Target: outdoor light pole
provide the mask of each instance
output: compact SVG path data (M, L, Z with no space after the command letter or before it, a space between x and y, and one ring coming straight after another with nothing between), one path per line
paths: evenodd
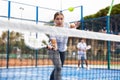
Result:
M61 0L60 5L60 12L62 12L62 0Z
M21 19L22 21L22 16L24 8L22 7L19 8L21 12Z

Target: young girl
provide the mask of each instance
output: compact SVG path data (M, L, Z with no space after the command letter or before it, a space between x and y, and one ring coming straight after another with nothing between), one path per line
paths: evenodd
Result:
M67 45L68 37L65 36L51 35L50 36L51 45L48 45L49 52L49 56L52 61L54 66L54 70L52 72L50 76L50 80L61 80L61 69L63 66L65 58L66 51L67 49ZM64 22L64 15L60 12L56 12L54 15L54 21L55 27L68 28L76 28L76 25L72 23L72 25L69 24Z

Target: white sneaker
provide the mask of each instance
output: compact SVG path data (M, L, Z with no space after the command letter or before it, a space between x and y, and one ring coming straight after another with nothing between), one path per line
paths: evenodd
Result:
M89 69L91 68L87 67L86 66L87 70L91 70Z
M77 70L81 69L79 68L78 66Z

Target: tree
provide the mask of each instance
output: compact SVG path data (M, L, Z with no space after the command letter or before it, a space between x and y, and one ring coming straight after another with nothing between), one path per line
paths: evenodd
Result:
M109 10L109 6L105 8L98 11L97 13L89 15L84 17L84 19L96 18L106 16ZM120 4L117 4L113 6L112 10L111 15L120 14Z

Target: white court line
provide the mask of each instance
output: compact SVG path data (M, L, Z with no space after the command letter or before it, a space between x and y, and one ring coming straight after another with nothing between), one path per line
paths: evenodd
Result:
M103 69L101 68L106 69L109 67L106 65L89 65L90 68L100 68ZM112 65L111 64L110 69L116 69L120 70L120 65ZM77 69L77 65L66 65L64 66L71 67L76 67ZM86 67L85 64L84 66Z
M53 65L44 65L42 66L36 66L38 67L32 66L21 66L9 67L10 68L32 68L30 67L35 68L50 67L53 67ZM106 65L89 65L90 68L103 68L107 69L109 67ZM110 68L113 69L120 69L120 65L111 65ZM64 67L76 67L77 69L77 65L64 65ZM0 69L5 68L7 67L0 67ZM84 66L86 67L85 64Z
M34 66L11 66L13 67L10 66L9 68L32 68L30 67L34 68L45 67L52 67L54 65L44 65L40 66L36 66L38 67ZM3 68L7 68L5 67L0 67L2 69Z

